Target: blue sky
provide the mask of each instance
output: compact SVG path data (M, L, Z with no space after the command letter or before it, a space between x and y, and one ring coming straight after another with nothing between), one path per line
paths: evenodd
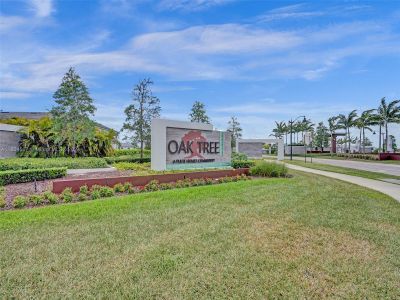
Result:
M154 93L161 99L162 117L185 120L195 99L204 102L214 125L219 129L225 129L230 116L237 116L244 129L244 136L250 138L265 137L271 132L275 120L284 120L304 114L315 122L325 120L331 115L376 107L380 98L400 99L400 1L311 1L307 2L285 1L183 0L151 1L147 0L61 1L44 0L8 1L0 0L0 109L7 111L48 111L53 104L52 95L57 88L64 73L73 65L85 81L97 106L96 120L119 130L124 120L123 109L129 104L132 87L142 78L149 77L154 81ZM391 132L400 140L400 126L392 125Z

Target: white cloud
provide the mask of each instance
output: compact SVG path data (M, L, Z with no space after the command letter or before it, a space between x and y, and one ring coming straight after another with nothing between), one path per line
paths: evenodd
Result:
M50 16L54 9L53 6L53 1L51 0L30 0L30 4L35 13L36 16L39 17L46 17Z
M13 29L26 23L28 20L24 18L16 16L11 16L1 15L0 18L0 32L4 32L9 31Z
M192 11L203 10L211 7L225 4L234 1L232 0L162 0L159 4L159 8L163 10L181 10Z
M21 99L30 97L31 95L30 93L16 92L14 92L0 91L0 99Z

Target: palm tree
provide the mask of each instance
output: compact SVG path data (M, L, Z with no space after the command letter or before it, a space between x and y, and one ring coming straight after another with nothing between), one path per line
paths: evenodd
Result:
M384 127L385 131L386 141L386 145L384 145L384 151L386 148L386 152L387 151L389 143L388 126L388 124L393 123L400 123L400 105L399 107L400 100L394 100L388 104L387 105L386 100L384 96L381 100L380 106L378 107L377 112L375 118L380 126L380 134L379 139L381 142L381 127Z
M355 122L358 129L359 127L360 131L360 141L359 152L361 152L361 145L362 147L364 155L365 153L365 130L372 132L372 129L368 126L372 125L376 125L377 124L374 118L374 114L372 113L376 110L374 109L364 111L359 118L357 118Z
M335 134L335 132L339 127L337 123L338 119L338 116L333 116L328 119L328 130L330 134L331 141L330 142L331 144L330 149L331 147L330 151L331 155L333 153L332 150L332 144L333 134Z
M270 134L270 136L274 136L276 138L282 138L282 137L286 130L286 124L282 121L278 123L276 120L275 123L276 127L271 131L274 133Z
M355 122L357 117L357 113L356 110L352 110L347 116L343 114L340 114L338 117L338 125L342 128L346 130L346 134L347 136L346 138L348 142L348 150L350 153L351 141L350 132L350 128L354 127L356 124Z

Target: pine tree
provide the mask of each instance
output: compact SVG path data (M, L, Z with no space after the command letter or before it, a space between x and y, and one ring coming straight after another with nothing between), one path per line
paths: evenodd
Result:
M206 113L205 106L204 104L198 101L195 101L192 107L191 112L189 115L190 119L191 122L195 122L204 123L210 124L210 120Z
M122 130L126 130L132 133L131 139L134 146L140 144L140 157L143 158L143 152L145 145L149 146L151 139L151 120L160 116L161 107L159 106L160 100L152 94L151 87L153 83L150 79L143 79L134 87L132 100L133 104L130 105L125 109L126 119L124 124Z
M232 116L230 121L228 123L228 132L231 132L232 136L231 142L231 146L233 149L236 145L237 138L238 139L242 137L242 128L240 127L240 123L238 122L236 117Z
M314 143L315 146L319 147L323 151L324 146L325 147L328 147L329 141L329 129L322 123L324 122L319 122L317 127L316 128L316 132L313 143Z
M90 116L93 116L96 108L93 104L93 100L90 96L87 88L72 66L64 76L58 90L54 93L53 98L57 104L49 111L54 119L54 128L59 144L66 144L65 154L75 156L77 153L77 146L85 139L92 138L95 133L95 128L94 123L90 120Z

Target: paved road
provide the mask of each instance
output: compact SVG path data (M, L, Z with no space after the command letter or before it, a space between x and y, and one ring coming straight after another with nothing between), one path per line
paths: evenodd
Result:
M400 176L400 164L387 164L372 162L366 162L346 160L325 159L319 158L313 158L312 161L316 163L326 164L331 165L342 167L350 168L368 171ZM304 161L304 157L293 157L293 159L300 160ZM311 158L307 157L307 162L309 162Z
M341 180L355 184L375 190L383 193L390 196L396 200L400 202L400 185L390 183L376 180L369 179L353 176L331 172L330 172L298 166L296 165L287 164L285 165L291 169L325 176Z

